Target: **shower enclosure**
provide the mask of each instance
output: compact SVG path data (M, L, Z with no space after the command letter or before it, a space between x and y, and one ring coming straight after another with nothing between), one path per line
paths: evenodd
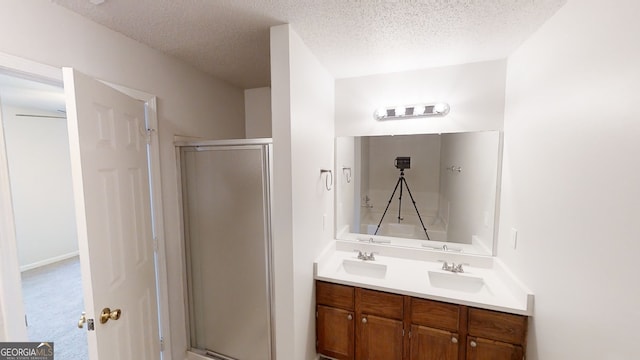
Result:
M183 208L191 350L214 359L264 360L274 358L272 340L270 189L271 139L189 142L178 142Z

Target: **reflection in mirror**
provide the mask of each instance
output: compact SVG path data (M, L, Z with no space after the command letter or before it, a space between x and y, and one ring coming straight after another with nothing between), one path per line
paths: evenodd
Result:
M483 254L492 254L496 213L496 199L499 176L501 134L497 131L391 136L353 137L340 137L336 139L336 164L340 177L337 182L336 195L336 238L414 246L443 250Z

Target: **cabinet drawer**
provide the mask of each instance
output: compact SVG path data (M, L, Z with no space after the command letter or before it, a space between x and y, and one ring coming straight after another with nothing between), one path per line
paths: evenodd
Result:
M364 314L368 314L401 320L403 319L403 296L401 295L394 294L358 288L357 287L356 292L357 303L360 305L358 311Z
M316 281L316 300L317 304L330 306L353 311L354 309L354 287L329 283L320 281Z
M524 344L525 340L527 325L527 317L522 316L481 309L469 308L468 325L468 331L470 335L517 344Z
M412 298L411 301L411 322L414 324L456 332L459 330L460 310L460 306L451 304L428 300Z

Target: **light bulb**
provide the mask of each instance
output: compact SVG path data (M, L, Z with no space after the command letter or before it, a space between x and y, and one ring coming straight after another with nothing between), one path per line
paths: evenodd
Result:
M405 114L405 107L401 106L399 106L395 108L395 116L404 116Z
M385 108L381 107L377 109L374 114L375 118L379 120L380 119L382 119L387 116L387 113Z
M425 111L425 106L422 105L418 105L414 107L414 115L423 115Z
M445 103L437 103L436 105L435 103L433 110L435 114L444 114L448 112L449 110L449 105Z

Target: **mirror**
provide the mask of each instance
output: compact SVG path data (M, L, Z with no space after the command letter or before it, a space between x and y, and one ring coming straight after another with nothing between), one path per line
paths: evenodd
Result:
M402 246L413 246L436 250L492 255L493 250L501 152L501 134L498 130L477 132L432 134L356 137L340 137L336 139L336 238L340 239L392 244Z

